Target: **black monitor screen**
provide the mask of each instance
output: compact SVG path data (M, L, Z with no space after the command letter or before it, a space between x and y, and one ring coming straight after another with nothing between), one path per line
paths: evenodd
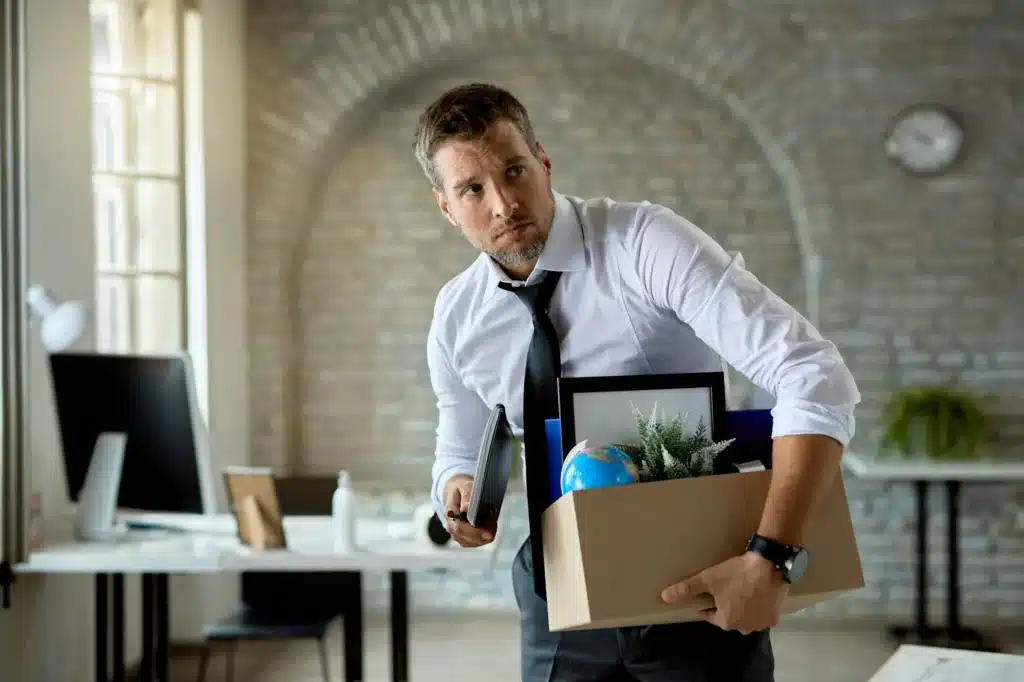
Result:
M202 495L186 365L181 357L61 353L50 356L54 395L70 500L77 501L83 486L97 437L104 432L126 433L126 448L118 501L119 508L156 512L203 513Z

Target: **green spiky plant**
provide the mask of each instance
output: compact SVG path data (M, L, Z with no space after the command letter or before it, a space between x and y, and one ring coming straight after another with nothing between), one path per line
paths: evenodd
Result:
M906 457L923 456L933 459L969 459L975 457L985 437L987 419L978 399L967 393L944 387L915 387L894 391L885 407L882 440L883 446L892 452Z
M685 430L687 415L679 414L669 420L662 421L657 419L657 404L648 418L634 405L633 410L637 426L639 442L616 445L632 458L638 469L641 482L689 478L712 474L716 457L731 444L734 439L720 442L711 442L702 416L699 420L695 430L689 435Z

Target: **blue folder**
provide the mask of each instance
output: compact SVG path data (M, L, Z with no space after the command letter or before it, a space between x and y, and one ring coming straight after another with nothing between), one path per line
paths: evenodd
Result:
M773 424L771 410L767 409L726 411L726 440L732 439L736 440L723 454L723 458L715 473L726 473L732 470L732 464L756 460L761 461L766 468L771 468L772 429ZM549 505L562 496L560 482L563 459L560 422L559 418L545 420L547 447L547 459L549 479Z
M545 419L547 447L547 455L549 490L548 506L561 496L561 472L563 460L561 437L560 419Z

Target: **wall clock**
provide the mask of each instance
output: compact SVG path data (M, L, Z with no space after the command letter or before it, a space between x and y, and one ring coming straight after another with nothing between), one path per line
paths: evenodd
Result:
M965 138L964 130L958 116L944 106L932 104L917 104L903 110L894 118L885 135L884 150L887 156L908 173L924 176L938 175L946 171L960 159L963 153Z

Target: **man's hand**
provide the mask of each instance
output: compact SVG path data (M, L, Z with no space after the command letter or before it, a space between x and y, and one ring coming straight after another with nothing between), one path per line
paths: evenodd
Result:
M458 515L468 510L473 482L473 476L458 473L448 480L445 486L443 494L447 518L447 531L458 544L463 547L478 547L490 543L494 537L495 528L479 528L475 527L467 521L456 519Z
M735 630L745 634L774 627L779 622L782 604L788 593L788 586L773 565L761 556L752 552L747 552L741 555L722 562L663 590L662 598L666 603L673 604L701 594L708 594L713 597L715 606L700 612L705 619L724 630Z

